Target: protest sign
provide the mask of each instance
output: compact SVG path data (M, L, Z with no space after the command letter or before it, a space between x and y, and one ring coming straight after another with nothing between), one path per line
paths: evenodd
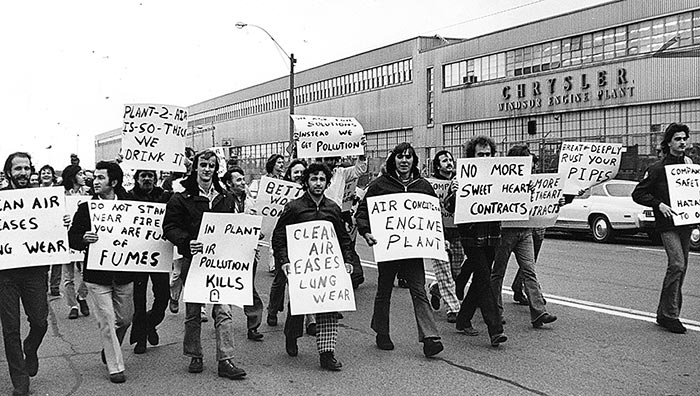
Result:
M183 301L193 303L231 304L241 307L254 304L252 295L255 251L261 228L261 216L241 214L204 212L197 240L203 243L203 252L193 256L184 289Z
M97 233L98 241L90 245L86 265L88 269L110 271L147 272L170 272L173 259L173 245L162 236L162 225L166 204L121 200L89 200L88 205L92 231Z
M224 147L212 147L211 149L216 155L218 159L219 164L219 168L218 173L219 177L223 176L227 169L227 167L226 162L227 164L226 148Z
M186 172L184 160L185 138L187 124L187 109L175 106L155 104L127 104L124 111L123 120L121 153L123 157L122 168L129 169L141 169Z
M371 231L377 242L373 247L375 259L378 262L410 258L434 258L448 262L448 256L445 249L441 210L438 198L426 194L414 193L398 193L371 197L367 198Z
M345 265L333 224L327 221L312 221L297 224L287 225L286 230L288 257L290 261L290 267L288 275L291 313L295 315L356 310L355 301L350 274L345 270Z
M564 183L563 194L569 194L578 195L580 191L602 183L615 177L619 170L623 148L620 143L570 142L562 142L559 158L559 172Z
M675 226L696 224L700 224L700 165L696 164L665 165L671 209L675 212L673 220Z
M309 158L332 157L354 155L363 155L365 142L364 129L356 119L351 117L323 117L303 115L290 115L294 122L294 138L297 142L297 154L299 158Z
M285 205L290 201L303 195L303 191L301 187L298 183L290 182L263 176L260 180L257 197L255 201L255 209L257 214L263 216L262 225L262 232L264 235L264 240L269 242L279 217Z
M79 204L87 201L92 198L89 196L65 196L66 212L70 217L72 221L76 212ZM70 261L84 261L84 252L71 249L69 249L70 257Z
M15 268L38 266L52 264L61 264L69 262L69 248L67 238L67 230L64 225L64 216L66 212L63 187L45 187L47 188L16 189L0 191L0 270Z
M562 188L561 175L552 173L550 174L532 174L532 180L531 205L528 219L520 221L506 221L502 222L502 227L522 228L539 227L549 227L554 225L558 217L560 207L559 200L562 195Z
M353 206L354 197L356 196L356 191L359 178L353 174L346 179L344 187L342 200L341 211L346 212L351 210Z
M445 180L433 178L425 178L431 184L437 195L440 201L443 223L443 228L456 228L454 221L454 214L449 212L445 210L443 199L447 196L449 192L449 188L451 184L451 180Z
M529 218L530 200L530 182L532 157L493 157L457 159L457 171L458 189L456 193L456 202L454 218L456 224L466 223L513 220L525 220Z

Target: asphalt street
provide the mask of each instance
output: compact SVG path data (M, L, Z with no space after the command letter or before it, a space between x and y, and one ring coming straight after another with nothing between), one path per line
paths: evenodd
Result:
M159 329L161 345L150 347L145 355L134 355L132 346L124 344L127 383L111 384L99 356L100 345L94 316L68 320L68 308L61 297L50 299L49 330L39 351L40 369L31 386L34 395L170 395L234 393L240 395L458 395L691 395L700 394L700 294L699 253L692 253L684 288L682 317L689 330L685 335L670 334L654 324L654 314L666 265L664 249L641 240L629 239L609 245L596 244L585 239L546 238L536 270L551 312L560 319L542 329L532 329L527 308L513 303L508 289L517 265L512 257L504 283L505 331L510 340L496 349L489 345L485 326L478 313L473 322L481 334L473 338L456 332L453 325L446 322L444 308L435 314L446 349L433 360L424 357L419 343L408 289L393 288L391 325L395 351L381 351L374 346L374 333L369 327L376 284L376 268L370 250L361 243L358 248L364 261L366 281L356 292L357 312L346 312L341 324L336 356L344 365L342 372L327 372L320 370L314 337L306 336L299 340L300 356L292 358L285 353L282 326L270 327L263 323L260 330L266 338L260 343L245 338L245 318L241 309L235 309L236 349L235 363L248 372L246 380L233 381L216 377L214 322L203 323L204 373L194 375L187 372L188 359L182 355L184 304L177 315L169 313ZM4 350L0 345L0 395L12 392ZM260 268L256 285L265 303L272 277ZM432 279L432 267L426 266L427 277ZM23 336L28 331L24 321Z

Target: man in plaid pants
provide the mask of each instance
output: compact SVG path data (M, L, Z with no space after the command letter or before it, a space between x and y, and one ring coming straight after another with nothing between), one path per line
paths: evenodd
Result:
M352 241L345 228L341 215L341 209L335 202L323 196L333 174L326 165L318 162L310 164L303 174L302 179L302 185L305 191L303 196L288 203L285 207L278 221L272 237L272 244L276 261L281 264L282 269L289 275L290 269L290 261L288 256L286 228L289 225L318 220L324 220L332 223L339 243L347 272L351 273L353 269L351 263L353 258ZM331 371L339 371L343 365L334 357L338 331L338 313L334 312L316 313L317 339L317 348L320 355L320 364L322 368ZM298 352L297 339L303 335L304 315L291 315L291 305L287 311L287 317L284 330L286 351L291 356L297 356Z

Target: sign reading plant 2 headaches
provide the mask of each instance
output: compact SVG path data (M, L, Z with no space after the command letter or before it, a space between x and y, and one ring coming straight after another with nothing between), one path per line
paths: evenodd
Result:
M261 229L261 217L247 214L219 213L204 212L197 240L203 243L203 252L193 255L184 289L183 301L192 303L213 304L229 304L241 307L253 304L252 294L254 263L257 244Z
M126 104L123 116L122 140L121 155L123 156L122 169L141 169L185 172L187 170L184 161L185 138L187 123L187 109L178 106L155 104Z
M455 224L467 223L514 220L527 220L529 215L531 196L530 192L531 168L532 157L493 157L457 159L457 171L458 189L456 193L456 198L454 218Z
M570 142L562 142L559 159L559 172L562 176L564 181L563 194L569 194L578 195L578 192L612 179L616 176L619 170L623 148L621 143Z
M367 202L372 233L378 243L373 246L375 260L379 262L411 258L433 258L448 262L448 257L445 247L441 209L438 198L426 194L414 193L397 193L366 198Z
M677 214L673 216L674 226L700 224L700 165L696 164L680 164L678 165L668 165L664 167L666 172L671 209Z
M287 225L286 230L288 257L290 261L288 274L291 313L294 315L355 310L355 300L350 276L347 272L333 224L327 221L311 221L297 224Z
M325 117L302 115L290 115L294 122L294 138L297 142L297 155L301 158L312 158L363 155L365 142L364 130L361 124L353 117Z

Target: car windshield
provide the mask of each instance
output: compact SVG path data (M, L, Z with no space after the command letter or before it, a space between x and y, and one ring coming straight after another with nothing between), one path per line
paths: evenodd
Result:
M609 195L615 197L630 197L635 187L635 184L623 184L611 183L606 186Z

